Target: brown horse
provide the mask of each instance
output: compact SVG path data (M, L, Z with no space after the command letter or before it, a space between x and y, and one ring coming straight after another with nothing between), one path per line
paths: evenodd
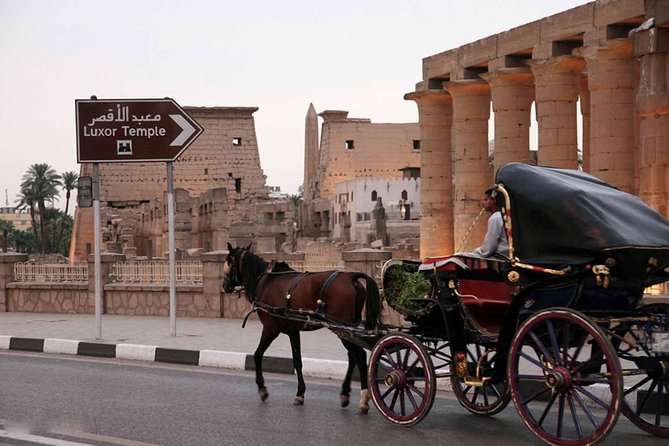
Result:
M378 288L374 280L364 273L330 271L326 272L302 273L292 270L283 262L271 268L269 263L250 251L250 246L245 248L234 248L228 243L229 253L224 266L224 290L232 293L236 287L243 287L247 297L254 306L263 325L262 335L254 356L257 386L261 400L265 401L268 396L262 372L262 358L267 349L280 333L288 335L291 345L293 363L298 379L298 387L294 405L304 405L305 382L303 378L300 339L300 331L310 331L322 328L322 324L289 319L292 310L301 310L312 316L312 320L331 321L341 325L359 325L363 308L365 308L365 328L372 330L378 326L381 307ZM348 354L348 367L341 390L340 399L342 407L348 406L354 367L359 369L361 381L361 395L358 408L361 413L368 413L370 396L367 387L367 356L363 348L347 340L340 338Z

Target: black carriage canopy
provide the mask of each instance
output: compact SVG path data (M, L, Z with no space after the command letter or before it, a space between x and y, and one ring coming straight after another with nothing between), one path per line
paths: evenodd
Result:
M654 270L664 276L662 270L669 265L669 222L637 197L616 188L591 175L575 170L540 167L519 163L510 163L498 169L495 183L504 185L510 196L513 233L514 255L524 262L542 265L574 265L614 258L628 278L647 280L647 271Z

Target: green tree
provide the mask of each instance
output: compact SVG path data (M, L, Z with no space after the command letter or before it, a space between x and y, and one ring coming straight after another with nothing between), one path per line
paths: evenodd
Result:
M73 225L73 218L56 208L47 208L46 210L45 219L48 223L46 228L48 244L46 253L57 253L67 257L69 253L69 248Z
M71 198L71 191L77 187L79 177L77 173L73 171L68 171L63 173L62 178L62 186L66 193L66 201L64 214L68 215L70 196ZM58 239L61 240L63 239L65 229L65 225L61 223L60 228L60 231L58 235ZM63 223L66 219L62 218L60 221Z
M49 245L47 231L47 212L46 203L53 203L59 196L59 187L62 186L61 176L49 165L45 163L37 163L31 165L23 176L21 186L21 192L22 196L29 195L32 201L32 206L37 206L39 218L39 241L41 253L46 253ZM36 220L33 219L33 225Z
M37 228L36 215L35 211L36 205L36 201L34 193L32 189L28 187L23 187L23 184L20 189L19 195L17 201L17 209L20 210L28 209L31 219L31 226L33 231L33 235L36 241L38 239Z

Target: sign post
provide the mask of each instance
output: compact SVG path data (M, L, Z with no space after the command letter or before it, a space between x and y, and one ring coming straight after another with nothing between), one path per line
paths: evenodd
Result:
M175 212L173 174L173 162L167 162L167 179L168 191L167 195L168 205L168 222L169 274L170 317L170 328L171 336L176 336L176 270L175 247Z
M102 290L100 248L101 248L99 163L167 162L168 195L169 284L170 288L170 334L176 337L176 279L173 163L204 130L198 123L194 120L172 99L127 99L99 100L93 97L89 100L75 100L77 133L77 159L79 163L94 163L93 192L95 252L96 337L101 339Z
M94 255L95 275L94 279L95 291L95 307L96 329L96 339L102 339L102 288L101 265L101 236L100 201L100 190L99 167L99 163L93 163L93 197L94 219Z

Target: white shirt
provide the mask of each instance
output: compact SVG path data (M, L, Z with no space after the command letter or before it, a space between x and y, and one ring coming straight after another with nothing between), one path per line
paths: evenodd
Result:
M500 211L496 211L488 219L487 231L482 245L474 250L473 254L483 257L490 257L497 253L508 257L509 253L509 248L506 233L504 229L504 225L502 215Z

